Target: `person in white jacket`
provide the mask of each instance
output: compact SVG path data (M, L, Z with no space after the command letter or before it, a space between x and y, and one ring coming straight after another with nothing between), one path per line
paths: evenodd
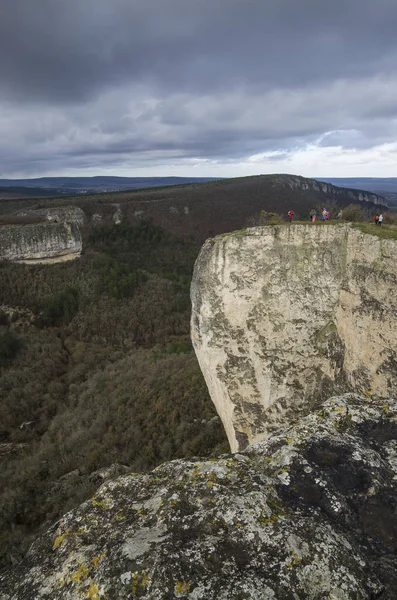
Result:
M379 214L378 225L381 225L383 221L383 214L381 214L383 213Z

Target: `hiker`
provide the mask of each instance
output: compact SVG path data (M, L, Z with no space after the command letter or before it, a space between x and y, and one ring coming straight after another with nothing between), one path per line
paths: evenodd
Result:
M379 219L379 215L380 214L376 213L375 218L375 225L378 225Z
M325 207L322 212L322 221L325 221L327 217L327 211Z
M313 210L312 218L312 222L315 222L316 220L317 212L314 208Z
M378 224L380 227L383 221L383 214L381 213L380 215L379 213Z
M289 222L292 222L292 219L294 215L294 211L293 210L289 210L288 213Z
M314 212L312 208L309 213L309 220L312 221L313 219L313 212Z

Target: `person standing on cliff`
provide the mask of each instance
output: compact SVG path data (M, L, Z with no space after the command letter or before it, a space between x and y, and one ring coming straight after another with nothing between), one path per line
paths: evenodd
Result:
M289 222L291 223L292 221L293 215L294 217L294 212L293 210L289 210L288 213Z
M375 218L375 225L378 225L379 219L379 215L380 214L376 213Z
M383 214L381 214L383 213L379 214L378 223L379 226L381 226L383 221Z

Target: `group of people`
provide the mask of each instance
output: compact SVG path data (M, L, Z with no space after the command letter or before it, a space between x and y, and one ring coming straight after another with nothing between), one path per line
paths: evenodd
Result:
M330 219L330 213L325 207L321 213L321 217L322 221L325 221ZM312 209L309 214L309 219L311 222L315 222L317 217L317 213L316 209ZM293 210L289 210L287 214L288 216L289 222L292 222L293 217L295 213L294 212Z
M325 208L324 207L321 213L321 220L324 221L329 220L330 218L330 212ZM316 209L312 209L309 214L309 219L311 222L315 222L317 218L317 213Z
M325 207L321 212L321 220L326 221L330 219L330 213ZM382 225L383 219L383 213L376 213L375 218L375 225ZM315 222L317 218L317 213L316 209L311 209L309 215L309 221ZM293 210L289 210L287 214L288 216L289 222L292 222L293 217L295 213ZM338 214L338 220L342 220L342 210Z
M375 218L375 225L382 225L383 219L383 215L381 212L380 214L376 213Z

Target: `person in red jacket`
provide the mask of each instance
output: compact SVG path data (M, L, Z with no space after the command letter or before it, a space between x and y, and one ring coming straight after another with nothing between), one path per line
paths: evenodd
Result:
M293 210L289 210L288 213L289 222L292 222L292 219L294 215L294 211Z

